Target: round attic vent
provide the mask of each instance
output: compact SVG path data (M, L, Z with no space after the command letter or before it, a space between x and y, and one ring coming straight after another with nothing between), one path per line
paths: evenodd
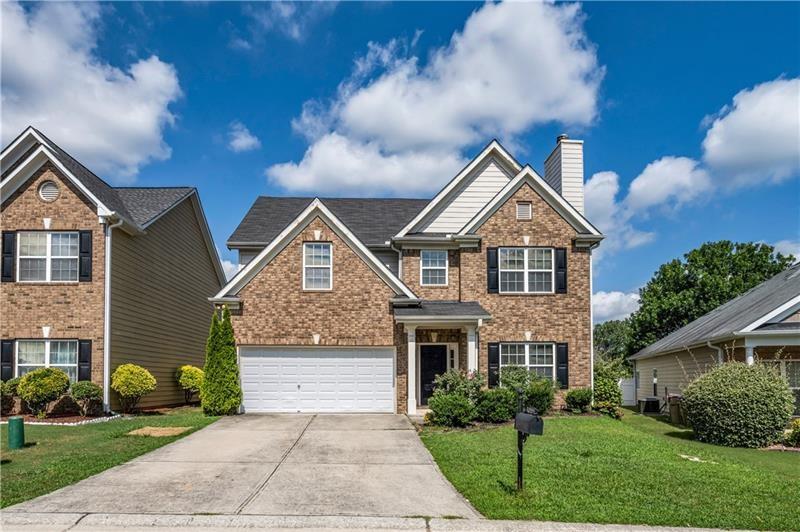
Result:
M49 202L55 201L60 195L60 191L58 186L55 182L51 181L45 181L40 185L39 190L39 195L42 200Z

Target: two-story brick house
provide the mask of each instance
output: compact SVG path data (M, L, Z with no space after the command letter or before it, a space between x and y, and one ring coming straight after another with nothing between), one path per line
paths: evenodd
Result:
M155 392L142 400L142 407L181 403L184 396L173 378L177 367L184 364L202 365L211 309L206 297L226 282L196 190L190 187L158 188L112 188L39 131L29 127L0 153L0 200L0 225L2 229L2 282L0 286L0 328L2 381L41 367L59 367L73 380L90 380L103 387L105 408L114 408L119 404L109 388L110 375L117 366L128 362L142 365L152 372L159 383Z
M544 179L529 166L522 166L494 140L431 200L259 197L227 243L239 252L241 270L211 301L231 307L240 361L245 411L415 412L428 403L435 376L451 368L481 371L491 386L497 385L502 365L522 365L559 383L561 388L592 386L591 253L604 236L583 217L583 142L562 137L546 162Z

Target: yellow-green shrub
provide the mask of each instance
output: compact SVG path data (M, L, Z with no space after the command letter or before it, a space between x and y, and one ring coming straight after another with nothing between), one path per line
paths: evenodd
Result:
M17 392L20 397L37 416L41 416L46 408L48 403L57 399L67 391L69 387L69 379L66 373L61 370L54 368L41 368L23 375L17 386Z
M156 389L157 381L148 370L140 366L132 364L123 364L116 369L111 377L111 388L119 394L123 412L131 412L136 406L142 397L152 392Z
M178 368L176 372L176 379L179 385L184 391L186 404L190 403L193 394L199 393L202 387L204 376L203 370L197 367L189 365L185 365Z

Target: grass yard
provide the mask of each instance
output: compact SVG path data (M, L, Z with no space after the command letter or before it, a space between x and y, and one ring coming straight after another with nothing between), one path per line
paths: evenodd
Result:
M516 493L516 432L509 426L480 430L449 430L425 428L420 436L449 480L482 514L491 519L526 519L555 521L786 530L797 530L800 519L800 453L725 448L691 441L691 433L655 419L627 412L622 422L600 417L560 417L545 419L545 436L529 438L525 446L525 488L522 493ZM699 458L702 462L685 459L681 455Z
M216 417L206 417L199 408L189 407L176 409L160 414L152 414L100 423L68 427L25 425L27 448L10 451L7 447L7 424L0 427L1 444L0 479L0 507L4 507L36 497L74 483L169 443L215 421ZM129 431L146 426L159 427L191 427L191 429L177 436L162 437L126 436Z

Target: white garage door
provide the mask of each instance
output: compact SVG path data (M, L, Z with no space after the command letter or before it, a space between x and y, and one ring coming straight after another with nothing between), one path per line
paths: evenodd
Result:
M239 352L240 358L244 408L246 412L394 412L394 348L334 348L242 347Z

